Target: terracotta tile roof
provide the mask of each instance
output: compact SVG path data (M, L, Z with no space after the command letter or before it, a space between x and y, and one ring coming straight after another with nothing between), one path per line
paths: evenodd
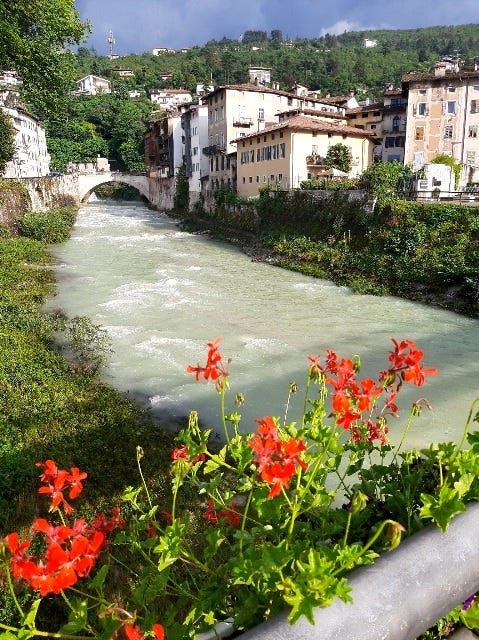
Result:
M359 113L377 110L382 109L384 108L384 104L381 102L376 102L368 105L356 107L357 108L351 108L346 110L346 115Z
M305 100L317 103L336 105L338 98L325 97L315 98L309 95L299 96L293 92L276 89L262 85L258 85L250 83L243 83L245 84L229 85L222 85L217 87L212 91L204 95L205 99L215 94L222 90L227 89L241 91L268 93L283 96L290 98L295 98L298 100ZM346 97L338 99L343 102L346 101L350 98L346 96Z
M334 112L321 110L309 109L305 109L298 107L279 113L280 116L291 114L291 116L294 114L299 115L301 114L310 116L323 117L334 119L345 119L346 115L345 117L340 111Z
M236 139L231 141L236 143L247 139L257 137L272 132L289 129L314 132L344 134L357 137L374 138L374 133L354 127L326 122L303 115L298 115L285 120L283 122L267 127L263 131L258 131Z
M386 96L401 95L402 93L402 89L400 88L393 88L385 91L383 95Z
M463 70L456 71L446 71L444 76L437 75L433 72L425 72L415 71L404 74L401 79L403 83L418 81L433 81L431 80L443 81L455 79L460 80L471 78L479 78L479 70Z

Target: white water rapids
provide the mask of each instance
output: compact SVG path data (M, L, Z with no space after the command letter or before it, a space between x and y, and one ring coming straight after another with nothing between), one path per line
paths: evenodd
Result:
M212 384L198 384L186 371L187 364L205 363L205 342L222 337L221 352L232 359L228 410L232 412L235 393L241 391L247 399L242 409L242 431L254 430L253 418L271 414L283 417L290 382L297 381L300 390L291 403L289 418L297 419L301 413L308 354L315 355L330 347L346 358L358 353L363 363L362 376L373 376L386 367L391 338L412 338L425 353L425 365L439 369L438 377L428 378L424 388L408 388L400 397L401 418L390 423L392 440L398 439L413 401L425 395L433 407L415 420L406 444L420 447L432 441L459 439L472 400L479 395L479 322L445 311L391 297L362 296L322 281L251 260L237 248L179 230L173 220L140 204L94 202L80 209L71 240L55 247L57 284L55 296L47 306L63 309L68 316L85 315L108 331L114 349L103 378L113 386L136 397L161 416L173 417L197 409L202 423L219 429L219 401Z

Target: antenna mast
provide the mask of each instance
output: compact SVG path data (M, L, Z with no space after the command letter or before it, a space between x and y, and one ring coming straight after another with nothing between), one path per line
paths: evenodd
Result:
M111 60L114 56L113 51L113 47L115 43L115 41L112 30L111 32L110 30L107 40L107 42L109 46L109 56L108 56Z

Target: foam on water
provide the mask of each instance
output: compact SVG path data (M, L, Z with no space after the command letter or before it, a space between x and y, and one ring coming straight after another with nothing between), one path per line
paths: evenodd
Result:
M256 262L229 245L210 240L207 236L179 231L170 218L139 205L120 206L96 202L81 208L71 241L55 247L59 280L51 308L62 307L69 316L84 315L108 329L113 349L105 375L107 381L139 398L148 398L152 408L182 415L196 408L203 422L218 423L218 398L213 385L198 384L186 371L186 365L205 362L205 342L222 336L221 350L225 359L231 357L231 399L238 390L246 395L246 404L241 410L248 431L255 417L269 414L282 416L290 382L295 379L301 386L306 378L308 354L322 354L329 347L345 358L357 353L362 360L364 377L373 376L386 367L391 338L412 338L426 354L426 365L439 368L439 376L429 379L425 388L404 389L405 407L421 396L427 396L435 410L424 412L409 432L413 447L460 433L471 402L479 394L478 375L479 349L479 322L448 312L395 298L354 295L349 289ZM303 409L300 392L291 403L292 416ZM397 427L391 426L394 440Z

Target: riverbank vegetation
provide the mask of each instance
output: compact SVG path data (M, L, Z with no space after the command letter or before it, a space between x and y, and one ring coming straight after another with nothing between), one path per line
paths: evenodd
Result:
M101 382L98 375L108 347L104 332L85 318L65 319L61 309L42 314L42 304L54 291L52 259L47 250L47 244L65 240L74 221L74 210L63 209L41 214L27 214L20 217L16 226L23 235L11 235L0 241L0 450L0 536L12 530L26 531L33 515L45 514L45 505L36 492L38 472L35 462L52 458L59 460L65 467L78 466L88 470L88 487L79 513L85 517L118 503L125 486L137 483L136 447L140 445L145 451L143 470L156 496L169 496L169 456L173 446L173 435L149 419L137 404ZM19 619L11 597L3 587L0 591L0 620L5 623ZM58 337L68 346L68 360L64 357Z
M194 638L197 631L231 615L237 628L247 628L289 605L291 622L338 597L348 601L347 573L397 545L402 534L411 535L432 521L445 530L451 518L479 495L476 478L477 434L469 436L470 451L463 451L467 428L460 444L442 444L417 453L394 450L387 444L389 421L397 418L397 394L405 383L421 387L435 369L424 366L422 350L411 340L395 341L378 380L359 380L360 362L328 352L325 356L309 356L303 421L297 425L269 416L259 417L257 434L239 435L241 395L227 402L230 360L222 358L218 340L209 343L206 364L186 367L197 380L211 381L219 394L225 447L200 427L195 412L177 438L150 421L137 405L100 382L99 374L108 346L105 333L86 318L66 319L60 310L41 314L42 302L53 293L54 279L46 244L65 240L75 218L72 210L62 209L43 214L23 214L15 227L22 235L0 241L0 452L0 517L1 527L0 626L7 639L47 635L116 638L139 640L148 632L158 640ZM464 623L476 628L479 605L472 599L448 616L448 628ZM399 447L403 444L411 420L425 403L413 405ZM427 639L441 638L445 623L427 634ZM335 476L338 485L334 492L324 483ZM479 416L471 409L467 427ZM68 360L63 356L61 344L68 345ZM293 382L288 396L299 392ZM70 514L70 501L74 500L75 516ZM37 493L38 475L43 485Z
M264 189L259 198L246 204L221 202L210 212L198 207L184 217L189 228L207 227L213 235L239 242L256 259L263 259L273 264L319 278L331 280L361 294L392 295L439 306L473 317L479 317L479 208L450 202L416 202L401 200L398 194L398 186L411 170L398 163L378 163L369 168L353 186L362 189L364 196L355 201L348 198L351 181L344 181L343 189L333 188L321 197L322 190L313 185L313 192L306 190L287 192ZM320 197L312 196L316 189Z

